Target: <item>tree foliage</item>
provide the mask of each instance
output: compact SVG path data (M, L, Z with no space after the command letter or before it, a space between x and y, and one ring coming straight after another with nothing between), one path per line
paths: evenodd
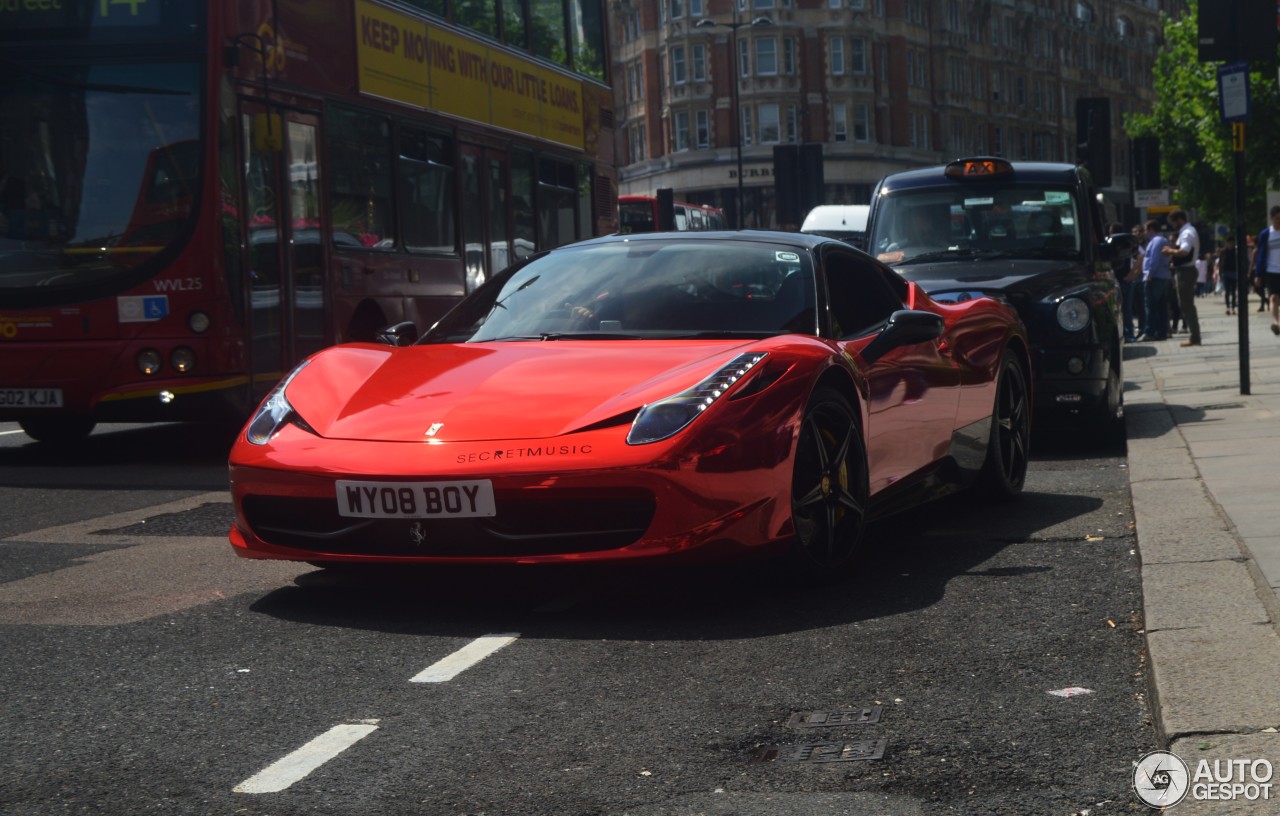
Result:
M1197 12L1198 0L1190 0L1188 13L1178 18L1162 18L1165 42L1154 66L1155 103L1151 114L1129 114L1125 121L1125 132L1132 138L1150 136L1160 139L1162 185L1174 189L1175 202L1197 212L1202 219L1234 224L1235 170L1231 125L1221 121L1217 77L1219 63L1199 62ZM1266 192L1271 181L1280 177L1280 103L1275 64L1252 64L1249 79L1251 117L1245 125L1245 169L1246 227L1265 220Z

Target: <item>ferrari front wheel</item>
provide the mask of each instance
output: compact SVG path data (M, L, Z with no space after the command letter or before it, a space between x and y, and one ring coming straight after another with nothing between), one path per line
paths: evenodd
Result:
M861 540L866 525L869 488L866 451L858 420L848 399L834 389L820 388L813 395L805 411L797 442L792 483L792 515L795 532L794 556L804 571L818 577L837 573L850 564Z
M1024 372L1014 353L1006 349L1002 357L996 388L987 454L979 480L980 487L987 496L997 500L1010 499L1020 494L1024 485L1029 462L1030 426L1030 394Z

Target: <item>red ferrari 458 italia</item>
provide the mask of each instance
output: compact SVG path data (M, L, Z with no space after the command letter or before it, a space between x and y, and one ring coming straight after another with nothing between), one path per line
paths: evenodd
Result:
M1016 314L993 298L941 304L850 244L818 236L774 232L684 233L609 236L544 252L508 268L476 290L421 337L408 323L384 330L384 342L332 346L308 358L277 385L237 439L228 464L237 517L229 539L240 556L318 563L531 563L605 561L788 552L807 568L834 571L851 561L867 521L973 484L997 498L1018 495L1025 481L1030 423L1028 342Z

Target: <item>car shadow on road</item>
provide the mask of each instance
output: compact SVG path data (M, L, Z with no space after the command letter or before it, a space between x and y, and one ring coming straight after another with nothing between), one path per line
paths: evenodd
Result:
M613 566L436 567L353 570L320 570L300 576L295 585L272 592L251 605L254 613L314 625L407 634L472 637L483 632L520 631L525 638L640 640L751 638L820 628L899 614L937 604L950 581L959 575L1006 578L1048 571L1052 567L1002 558L999 566L983 566L1008 548L1037 538L1037 532L1098 509L1102 501L1094 497L1028 492L1017 501L993 506L961 495L931 505L929 513L915 513L871 525L857 571L840 581L800 577L776 560L754 559L715 566ZM1000 514L999 536L990 535L992 513Z

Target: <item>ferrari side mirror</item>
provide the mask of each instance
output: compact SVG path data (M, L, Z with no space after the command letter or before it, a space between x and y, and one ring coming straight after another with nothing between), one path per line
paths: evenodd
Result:
M416 325L410 321L405 321L378 330L375 335L378 342L397 347L409 346L417 342L419 335Z
M944 319L935 313L918 310L898 310L892 314L879 334L862 350L861 355L868 363L873 363L885 354L895 348L927 341L940 337L945 327Z

